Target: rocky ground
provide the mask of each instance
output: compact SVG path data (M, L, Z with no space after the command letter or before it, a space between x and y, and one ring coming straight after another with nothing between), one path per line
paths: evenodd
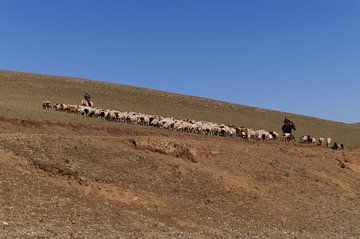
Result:
M360 238L360 150L334 151L323 147L275 142L244 141L238 138L227 138L197 135L160 130L146 130L139 127L135 128L119 129L96 126L84 126L67 123L54 123L0 117L0 238L325 238Z

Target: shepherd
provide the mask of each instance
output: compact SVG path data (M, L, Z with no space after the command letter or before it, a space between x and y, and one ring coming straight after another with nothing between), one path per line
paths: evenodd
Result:
M283 136L284 134L284 139L288 141L293 141L291 140L295 141L295 138L292 134L292 130L296 130L296 127L294 123L289 119L285 117L283 127L282 125Z
M85 106L94 107L94 106L91 95L87 92L86 92L84 96L84 98L81 102L81 105Z

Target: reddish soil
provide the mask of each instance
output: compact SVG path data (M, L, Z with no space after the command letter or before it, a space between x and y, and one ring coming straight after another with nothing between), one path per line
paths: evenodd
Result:
M360 150L335 151L322 147L287 143L279 141L273 142L244 141L237 138L224 138L158 130L134 129L120 129L4 118L0 119L0 238L325 238L360 238Z

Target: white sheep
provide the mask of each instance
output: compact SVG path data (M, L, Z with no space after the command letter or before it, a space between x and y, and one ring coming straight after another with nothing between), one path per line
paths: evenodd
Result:
M177 129L178 131L189 132L191 131L192 123L188 122L181 121L181 123Z
M309 139L309 136L307 135L303 135L305 136L301 136L300 139L300 143L308 143Z
M116 112L111 110L107 110L106 112L105 110L105 119L108 120L116 121L117 119L117 114Z
M172 129L174 125L175 121L174 119L170 118L164 118L164 119L160 121L162 127L166 129Z
M255 139L255 130L251 129L246 129L246 139L250 140L251 139Z
M150 125L155 127L159 127L159 119L158 118L154 118L150 123Z
M331 144L332 139L331 138L327 138L325 142L326 147L329 147Z
M139 115L138 114L133 112L129 112L127 115L126 120L127 122L133 124L137 124L139 117Z
M157 127L162 127L166 129L170 129L187 132L200 133L210 135L233 136L237 136L246 139L271 140L279 138L279 134L273 131L269 132L263 129L257 130L241 127L240 129L230 125L220 124L204 121L195 121L191 119L178 119L153 115L150 115L132 112L124 112L107 109L100 109L82 106L63 104L56 104L52 107L56 110L71 112L76 112L82 115L93 117L93 116L108 120L120 121L137 124L145 125L149 125ZM316 143L316 139L308 135L300 137L300 142L305 143ZM331 138L324 139L320 137L319 142L320 146L324 144L329 147L331 143ZM284 134L284 139L290 141L295 140L294 136L290 134ZM43 107L46 108L50 106L50 101L43 101Z
M258 140L264 140L268 138L269 132L268 132L264 130L258 130L256 131L255 132L255 138Z

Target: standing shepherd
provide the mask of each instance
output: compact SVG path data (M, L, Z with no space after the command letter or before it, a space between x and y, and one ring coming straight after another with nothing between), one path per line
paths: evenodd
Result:
M295 141L295 137L292 134L292 130L296 130L296 126L295 125L292 121L285 117L284 123L282 127L283 135L284 139L287 141Z

